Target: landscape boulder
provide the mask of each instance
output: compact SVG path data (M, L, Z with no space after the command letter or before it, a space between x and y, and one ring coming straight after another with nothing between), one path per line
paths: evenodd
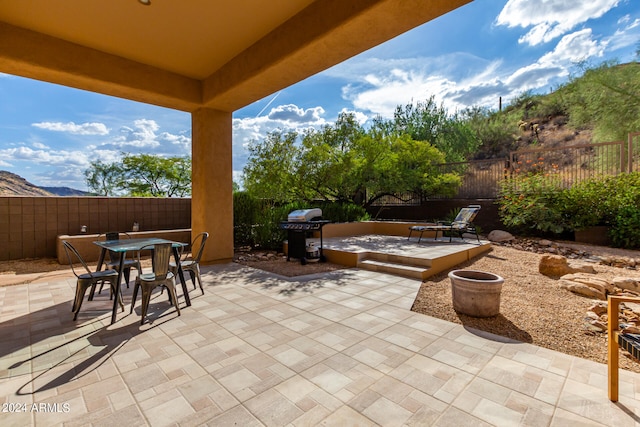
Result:
M606 295L615 291L614 285L605 279L598 278L591 274L581 273L573 273L562 276L560 280L561 287L569 289L568 286L575 285L584 285L597 290L599 295L603 295L603 298L598 299L606 299ZM580 290L580 287L575 288Z
M539 265L539 272L544 275L549 276L556 277L560 277L574 272L574 270L568 265L568 261L566 257L560 255L546 254L541 257Z
M594 278L581 277L577 274L569 274L564 276L560 280L560 287L568 290L579 295L600 300L606 300L606 287L602 280L588 280Z
M626 277L615 277L612 281L613 285L621 289L627 290L635 292L640 292L640 283L637 279Z
M512 234L506 231L500 230L494 230L489 233L487 237L490 241L495 242L504 242L514 240L515 238Z
M546 254L542 256L539 265L539 272L547 276L554 277L560 277L568 274L581 272L582 273L586 273L595 274L596 272L595 268L590 264L582 262L569 262L567 258L561 255L551 254Z

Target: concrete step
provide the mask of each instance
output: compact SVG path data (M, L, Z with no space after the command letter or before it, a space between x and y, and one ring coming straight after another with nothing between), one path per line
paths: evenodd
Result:
M424 266L419 266L389 262L381 261L370 259L366 259L359 261L357 267L367 270L386 273L422 280L429 276L428 275L429 268Z

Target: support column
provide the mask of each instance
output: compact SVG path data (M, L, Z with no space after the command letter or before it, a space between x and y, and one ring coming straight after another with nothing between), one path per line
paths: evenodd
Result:
M203 231L209 232L209 236L201 262L205 264L228 262L232 260L234 251L233 234L232 135L232 113L205 108L192 112L192 198L191 215L192 237Z

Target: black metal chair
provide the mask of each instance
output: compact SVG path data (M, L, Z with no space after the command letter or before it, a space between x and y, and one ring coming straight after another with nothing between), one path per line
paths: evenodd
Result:
M180 262L183 272L188 271L195 289L196 287L196 279L203 295L204 293L200 272L200 260L202 256L206 242L209 236L208 232L202 232L195 237L190 246L190 250L185 252ZM177 266L174 262L170 262L170 269L175 276L177 273Z
M123 265L123 274L127 288L129 288L130 274L131 268L136 268L139 276L141 273L141 265L139 259L125 259ZM103 263L106 269L114 269L118 272L119 268L120 254L113 251L108 251L109 259ZM131 238L127 233L113 232L108 232L104 234L106 241L115 240L120 240L121 234L126 238ZM102 286L98 292L99 294L102 290ZM100 239L102 235L97 238Z
M91 300L95 291L95 288L98 283L104 284L106 282L110 284L111 294L115 293L118 276L118 272L112 269L95 272L91 271L84 260L73 245L67 241L63 241L63 245L73 272L77 279L75 296L72 308L74 315L73 320L76 320L84 298L87 289L91 288L89 299ZM80 263L86 271L86 273L77 273L74 264ZM118 292L118 299L123 312L124 308L121 294Z
M169 294L170 302L174 305L179 317L180 313L175 288L175 276L169 269L169 260L173 253L171 243L161 243L142 247L138 253L138 259L142 251L148 250L152 250L152 258L153 272L140 274L136 279L134 287L130 313L132 313L134 308L138 292L141 288L142 293L141 297L142 303L141 320L140 324L143 325L147 314L152 291L159 286L167 288Z

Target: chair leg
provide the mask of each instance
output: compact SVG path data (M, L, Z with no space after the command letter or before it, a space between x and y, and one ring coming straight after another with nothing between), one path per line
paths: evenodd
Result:
M195 268L195 272L198 283L202 293L203 296L204 294L204 289L202 283L200 270L199 265L200 264L196 264Z
M116 284L117 278L114 279L109 281L110 287L110 293L114 295L115 293L116 295ZM121 306L121 310L124 311L124 306L121 288L120 291L116 297L118 300L119 305Z
M166 288L167 286L168 292L172 297L173 302L179 317L181 315L175 289L175 285L172 281L168 281L165 285Z
M151 294L152 289L147 286L148 285L143 284L141 285L142 291L142 303L141 320L140 324L143 325L146 317L150 300Z
M131 303L130 314L133 313L134 307L135 305L138 292L139 289L141 285L140 284L140 280L141 279L137 278L136 279L134 286L132 298Z
M76 288L76 293L74 302L72 307L72 311L74 314L73 321L77 320L77 317L84 299L85 294L88 287L85 283L81 283L78 281Z
M196 281L196 275L194 270L190 269L189 272L190 277L195 290L197 288Z
M123 270L123 274L125 279L125 281L127 288L129 288L130 274L130 267L128 267Z

